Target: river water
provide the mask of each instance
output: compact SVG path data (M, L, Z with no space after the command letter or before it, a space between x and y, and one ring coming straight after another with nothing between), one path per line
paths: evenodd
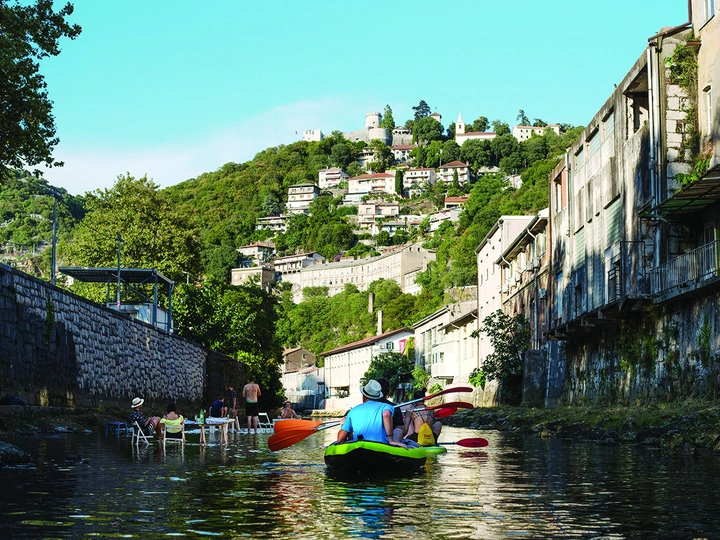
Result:
M72 434L7 440L32 454L33 467L0 468L0 531L3 538L150 538L168 537L283 538L484 538L720 538L720 457L670 454L656 448L616 446L447 427L440 440L450 442L469 437L485 436L491 444L479 450L450 445L447 453L430 460L422 472L408 477L373 479L334 478L326 472L322 448L335 437L335 429L320 432L278 453L267 450L267 435L231 434L230 448L221 450L212 437L206 450L190 443L184 449L147 447L136 450L127 439L101 434ZM187 437L191 443L198 440L191 432Z

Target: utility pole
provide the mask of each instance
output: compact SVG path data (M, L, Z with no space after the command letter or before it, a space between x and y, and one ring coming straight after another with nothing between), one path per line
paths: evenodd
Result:
M52 285L56 285L56 257L57 235L57 202L58 196L62 197L54 186L49 186L49 192L53 197L54 201L53 206L53 232L52 237L51 260L51 281Z

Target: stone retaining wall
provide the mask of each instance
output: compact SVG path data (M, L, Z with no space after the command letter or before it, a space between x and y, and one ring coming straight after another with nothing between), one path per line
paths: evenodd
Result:
M134 395L142 396L150 403L167 404L171 399L183 403L207 403L206 393L212 395L224 390L224 380L232 376L238 386L244 378L244 366L236 361L202 347L190 341L168 333L4 265L0 264L0 395L15 394L31 405L56 406L127 406ZM212 369L213 384L207 387L208 369Z

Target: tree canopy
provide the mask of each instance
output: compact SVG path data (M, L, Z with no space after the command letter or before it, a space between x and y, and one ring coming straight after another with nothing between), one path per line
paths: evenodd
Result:
M36 0L35 5L10 4L9 0L0 0L0 142L0 181L8 174L10 169L37 165L43 163L50 167L63 164L53 159L52 152L58 141L51 103L47 93L45 80L39 71L39 61L49 56L55 56L60 53L59 42L62 37L73 39L82 32L80 26L67 23L65 19L73 13L74 7L69 3L55 13L52 0Z

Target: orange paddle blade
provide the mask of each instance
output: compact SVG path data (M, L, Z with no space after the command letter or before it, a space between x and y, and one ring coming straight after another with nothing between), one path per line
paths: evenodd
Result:
M269 437L268 442L268 446L271 451L275 452L291 446L317 432L317 429L306 429L304 430L290 430L276 433Z
M284 420L280 420L274 423L274 433L283 432L288 430L309 429L313 429L319 426L324 422L306 420L298 419L288 419Z

